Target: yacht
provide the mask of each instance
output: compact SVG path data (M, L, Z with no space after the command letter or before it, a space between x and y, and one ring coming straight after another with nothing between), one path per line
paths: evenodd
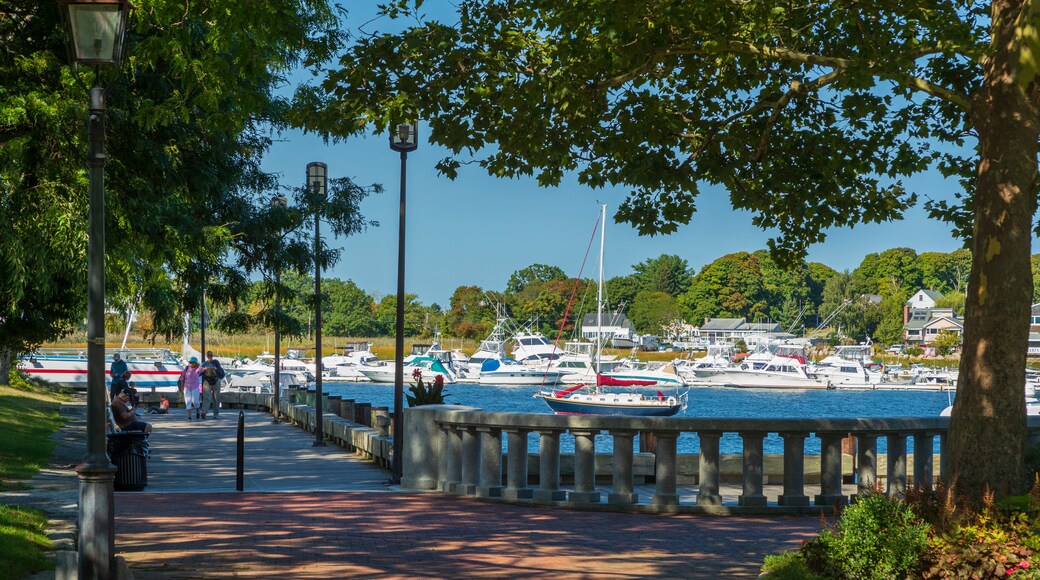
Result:
M827 383L816 379L808 374L803 350L799 347L780 345L770 360L760 368L754 368L753 364L745 362L735 368L727 369L719 380L729 386L749 388L804 389L825 389L830 387Z

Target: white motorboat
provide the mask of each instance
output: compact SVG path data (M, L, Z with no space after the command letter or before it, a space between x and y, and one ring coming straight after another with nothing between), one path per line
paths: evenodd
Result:
M272 394L274 373L257 371L236 375L229 375L222 389L227 392L243 392L261 394ZM279 385L282 390L292 387L302 386L296 374L291 372L282 372L279 377Z
M825 389L830 386L824 381L820 381L808 374L804 354L798 354L798 347L786 347L782 345L777 347L776 353L762 368L754 368L753 364L745 362L734 368L726 369L719 379L729 386L749 388L799 389Z
M678 372L674 363L669 363L652 368L648 363L630 359L623 359L612 371L600 373L604 376L623 381L636 381L647 386L660 387L679 387L688 384Z
M364 342L345 344L341 353L326 356L322 358L323 377L332 380L358 381L367 379L360 371L358 367L362 365L372 365L379 359L370 349L372 344Z
M554 386L560 383L562 378L566 373L560 370L542 369L527 365L523 365L509 358L487 359L481 366L477 382L482 385L509 386L523 385L528 386L533 385Z
M108 373L113 360L112 355L118 353L126 363L136 387L139 391L146 390L161 393L177 392L177 381L183 370L183 365L177 356L169 349L159 348L122 348L105 350L105 380L106 386L111 380ZM17 365L20 370L28 375L77 389L85 389L87 385L87 348L59 348L37 349L27 356L18 361Z
M418 356L412 358L409 362L403 365L403 380L408 383L414 382L416 373L420 374L424 383L432 383L438 375L442 376L443 383L448 384L457 382L457 376L454 371L447 366L440 359L426 356ZM358 370L372 382L393 384L396 380L396 366L394 361L381 361L377 364L359 366Z

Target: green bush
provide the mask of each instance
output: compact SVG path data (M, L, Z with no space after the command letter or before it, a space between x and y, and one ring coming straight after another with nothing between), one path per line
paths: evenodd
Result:
M857 502L846 508L830 541L828 558L841 577L853 579L877 579L902 578L920 573L921 557L926 548L930 526L919 519L911 508L900 501L879 493L868 493L860 496Z
M825 577L812 572L801 552L786 552L778 555L770 555L766 556L761 572L769 580L825 580Z

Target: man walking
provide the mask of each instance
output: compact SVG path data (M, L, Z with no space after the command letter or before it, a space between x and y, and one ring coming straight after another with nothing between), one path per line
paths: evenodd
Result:
M205 419L210 405L212 405L214 418L219 416L221 384L225 376L225 372L220 363L214 356L213 351L207 351L205 360L202 365L202 382L203 390L202 413L202 418Z

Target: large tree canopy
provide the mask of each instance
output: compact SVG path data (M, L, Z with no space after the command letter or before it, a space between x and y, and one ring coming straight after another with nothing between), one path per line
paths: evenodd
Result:
M299 92L308 127L332 138L385 127L392 119L418 116L429 125L429 139L452 152L439 168L452 177L461 163L474 160L495 176L534 175L543 185L557 185L568 172L589 186L620 185L632 192L615 216L646 233L667 233L691 219L701 186L714 183L728 189L734 207L750 210L756 223L777 233L771 247L774 258L788 264L826 236L826 228L897 219L917 198L905 178L932 168L958 179L963 189L956 200L934 200L929 207L970 239L973 259L966 302L965 346L949 441L950 475L959 489L979 498L987 485L999 492L1020 488L1025 443L1024 369L1031 289L1029 255L1036 198L1040 36L1033 4L1022 0L799 3L659 0L557 2L544 0L459 0L457 18L441 23L422 14L423 2L402 0L384 7L386 19L402 19L403 31L359 36L320 86Z
M84 317L87 204L86 152L87 86L98 82L106 88L107 118L105 205L108 308L147 309L153 313L154 332L169 336L181 333L181 313L198 309L205 288L210 298L227 303L245 295L248 283L232 254L237 236L256 223L258 209L277 188L277 177L261 171L260 161L269 144L271 132L284 127L288 101L277 93L290 71L325 61L342 46L336 11L324 0L272 0L242 11L239 1L221 0L188 3L171 0L137 1L127 30L126 59L121 67L75 70L68 65L57 1L7 0L0 5L0 191L0 258L5 264L0 269L0 351L18 351L61 335ZM342 211L344 205L333 203L328 212Z

